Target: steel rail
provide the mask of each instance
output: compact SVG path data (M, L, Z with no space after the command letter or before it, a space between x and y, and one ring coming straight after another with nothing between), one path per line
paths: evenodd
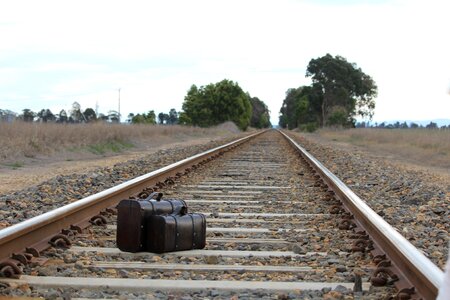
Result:
M320 175L323 180L332 189L343 204L354 216L356 221L369 235L373 239L376 246L390 258L392 263L400 270L401 274L415 289L417 293L425 299L435 299L444 277L444 272L440 269L373 210L339 179L314 157L283 132L279 131L301 154L306 160Z
M162 182L169 177L173 176L191 166L195 165L228 149L243 143L260 134L266 131L260 131L221 146L206 151L138 177L98 193L61 207L24 221L1 230L0 231L0 263L10 260L11 256L15 253L25 252L27 248L44 243L45 245L57 234L75 224L88 223L89 219L105 209L116 205L120 200L128 198L129 196L140 192L145 188L154 185L159 182Z

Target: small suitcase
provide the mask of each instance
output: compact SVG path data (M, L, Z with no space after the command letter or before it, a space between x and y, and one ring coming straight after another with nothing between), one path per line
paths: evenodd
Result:
M148 218L147 225L147 232L145 249L148 251L158 253L196 249L201 249L205 247L206 243L206 217L202 214L196 213L188 214L186 210L183 209L179 215L153 215Z
M117 207L117 233L116 240L117 246L121 251L130 252L137 252L146 250L144 247L144 239L146 235L146 220L150 216L156 214L177 214L182 210L187 211L187 203L183 200L161 200L162 196L162 193L152 193L149 197L143 200L132 200L134 199L122 200Z

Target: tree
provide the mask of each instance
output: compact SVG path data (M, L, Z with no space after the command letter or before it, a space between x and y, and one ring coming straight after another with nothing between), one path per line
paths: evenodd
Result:
M374 81L353 63L349 63L346 59L340 56L333 57L329 53L324 56L310 61L307 67L306 76L312 78L313 88L321 92L321 97L314 99L320 102L320 124L322 127L332 122L338 122L342 125L347 126L354 124L354 116L371 119L374 113L375 103L374 98L377 93L377 87Z
M210 84L199 87L192 85L184 99L183 105L183 109L186 116L183 116L183 121L193 125L197 125L202 127L206 127L219 124L228 121L233 121L240 129L244 130L249 126L252 111L248 93L243 92L239 85L229 80L225 79L215 84Z
M154 111L155 110L151 110L145 115L146 123L151 124L156 124L156 115Z
M304 126L308 127L308 131L311 131L318 127L320 116L320 97L321 99L320 91L317 90L317 86L300 86L302 87L288 89L286 93L286 97L280 110L280 121L279 123L280 127L292 129Z
M156 116L154 111L152 110L145 114L146 113L142 114L133 115L131 122L133 124L156 124Z
M190 118L189 118L185 112L180 112L179 114L179 118L178 120L179 124L184 125L192 124L192 122Z
M120 119L120 117L119 112L112 110L111 109L108 113L108 119L113 123L119 123Z
M74 102L72 105L72 109L70 111L69 121L71 122L78 123L82 122L84 120L84 116L81 112L81 107L79 103L78 102Z
M303 87L296 88L291 88L286 91L286 96L281 107L280 112L279 123L280 127L285 128L292 129L297 127L296 117L295 112L295 107L296 99L300 94Z
M128 123L132 123L132 120L135 115L133 114L135 113L129 113L129 114L126 121Z
M102 120L100 121L107 122L109 120L109 116L102 113L99 113L98 118L97 116L97 120Z
M178 123L178 115L177 111L173 108L171 109L170 110L168 116L167 122L169 123L167 124L173 125Z
M41 122L47 123L49 121L51 122L56 120L56 118L54 114L52 113L50 109L42 109L41 111L37 113L37 116Z
M22 120L26 122L33 122L34 119L36 115L36 113L35 113L29 109L24 109L22 113L19 117Z
M271 126L270 119L270 113L266 104L257 97L251 97L250 100L252 107L252 114L250 122L250 126L254 127L255 128L267 128Z
M0 109L0 122L13 122L16 118L17 114L9 110L6 110Z
M87 108L83 113L84 118L89 124L89 122L93 122L97 120L97 116L95 111L91 108Z
M59 114L59 116L57 120L58 123L67 123L68 119L68 117L66 111L63 109L62 109Z
M167 124L169 116L169 115L162 112L158 114L158 121L159 121L158 123L162 125L163 124Z

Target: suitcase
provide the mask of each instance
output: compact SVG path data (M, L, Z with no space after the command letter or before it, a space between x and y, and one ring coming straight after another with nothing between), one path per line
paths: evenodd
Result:
M148 251L158 253L196 249L203 249L206 244L206 217L202 214L196 213L188 214L186 210L183 209L179 215L153 215L148 218L147 223L147 232L145 248Z
M162 193L152 193L149 197L143 200L132 200L134 199L122 200L117 207L117 233L116 240L117 246L121 251L130 252L135 252L144 251L144 239L146 236L146 220L150 216L156 214L179 214L182 208L184 212L187 211L187 203L183 200L161 200L162 196Z

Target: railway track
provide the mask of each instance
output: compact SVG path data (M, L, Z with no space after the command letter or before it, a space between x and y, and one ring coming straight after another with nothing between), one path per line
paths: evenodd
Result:
M213 150L140 177L116 187L0 231L1 274L2 294L20 294L46 297L101 298L107 297L138 298L250 298L321 298L338 299L348 297L377 299L393 296L403 299L414 298L434 299L443 273L417 250L370 210L359 198L307 153L300 157L298 151L305 151L288 137L274 131L267 131ZM156 188L168 198L186 199L190 211L207 214L207 245L205 249L162 254L142 253L135 254L120 252L115 245L115 213L113 207L118 201L132 195L141 196Z

